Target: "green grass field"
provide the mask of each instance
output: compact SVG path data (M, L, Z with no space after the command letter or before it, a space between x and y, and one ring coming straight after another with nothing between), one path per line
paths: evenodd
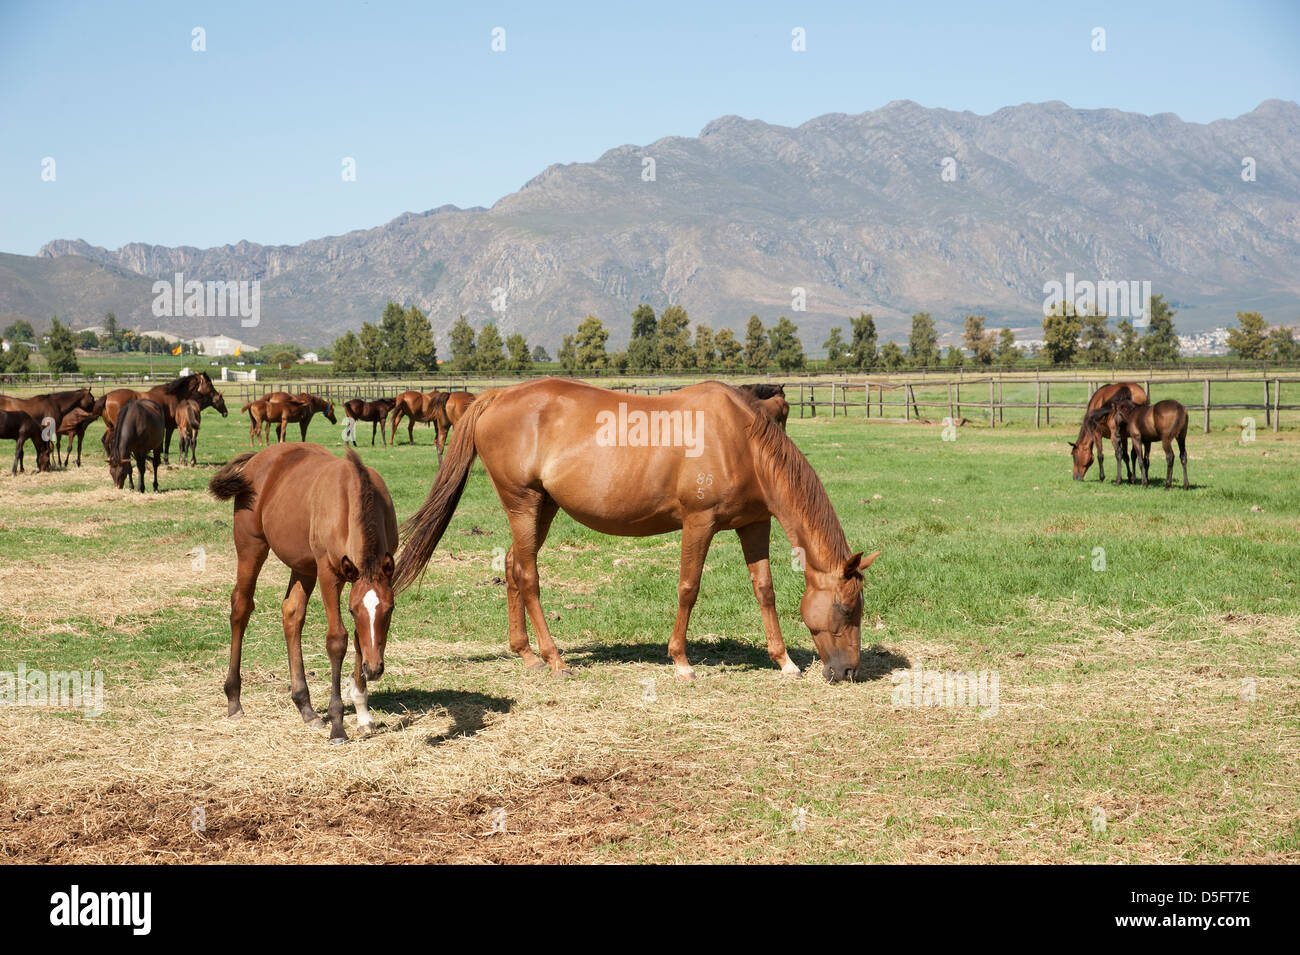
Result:
M326 730L305 728L290 702L278 605L289 573L272 558L264 569L244 651L244 721L225 721L226 615L234 568L229 509L203 490L217 465L247 446L246 422L204 414L199 467L164 469L158 496L112 489L94 425L82 470L0 479L0 670L103 670L104 713L17 706L0 709L0 857L12 861L414 860L1219 862L1300 860L1300 481L1300 432L1287 429L1242 442L1239 413L1216 414L1211 435L1189 434L1191 492L1071 481L1067 446L1078 416L1061 414L1053 430L969 425L945 442L937 425L864 423L859 407L850 418L792 419L788 430L824 481L854 548L883 551L867 575L860 683L826 685L797 611L803 584L779 530L771 548L782 627L803 679L784 678L768 660L757 609L734 533L714 541L687 644L697 681L676 682L665 651L676 603L678 537L606 538L559 515L541 556L542 598L573 680L528 674L505 646L505 589L492 560L510 544L505 519L479 467L419 590L399 599L383 679L371 688L378 733L360 740L348 709L349 746L328 747ZM417 446L360 450L387 480L401 521L421 503L437 470L431 430L417 428ZM996 676L997 706L911 706L890 674L915 668ZM315 596L303 642L315 705L328 701L323 612ZM339 429L317 418L310 437L338 448ZM1163 485L1164 460L1156 447L1151 470Z

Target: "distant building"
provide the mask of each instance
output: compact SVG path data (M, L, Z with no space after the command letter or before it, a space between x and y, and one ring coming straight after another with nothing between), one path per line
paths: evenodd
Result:
M308 351L310 352L305 352L300 361L304 363L316 363L320 361L317 353Z
M154 339L158 339L173 345L182 341L181 337L176 335L158 330L151 330L147 331L139 331L137 334L141 337L148 337Z
M202 336L194 339L194 344L199 353L211 357L234 356L237 352L241 354L256 352L258 348L246 344L228 336L218 335L216 336Z

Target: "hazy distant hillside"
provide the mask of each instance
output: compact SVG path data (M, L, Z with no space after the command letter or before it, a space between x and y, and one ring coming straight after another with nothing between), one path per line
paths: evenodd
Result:
M909 313L922 309L954 328L968 311L987 313L992 324L1033 325L1040 319L1044 283L1073 271L1079 278L1147 280L1177 306L1180 331L1227 323L1237 309L1256 308L1276 322L1300 317L1300 105L1271 99L1246 115L1205 125L1110 110L1076 110L1058 102L1009 107L985 117L899 102L858 116L826 115L792 129L728 116L708 124L699 136L612 149L594 162L550 167L489 210L442 209L406 215L377 228L290 246L266 247L247 242L208 250L132 244L112 252L77 241L53 241L36 258L0 258L0 310L47 318L52 311L89 323L110 306L127 322L153 324L147 282L137 287L132 277L261 278L263 319L259 329L238 330L238 322L200 322L202 330L226 330L255 342L290 339L318 345L378 315L386 298L418 303L442 331L463 311L476 326L490 318L493 289L504 288L507 306L497 324L552 348L590 311L612 326L614 346L626 340L635 303L684 304L694 321L739 329L753 311L769 321L784 313L799 323L810 350L819 347L828 326L864 309L874 312L885 334L902 332ZM806 289L807 311L791 311L792 288ZM1257 181L1242 181L1242 157L1255 159ZM942 180L945 157L955 160L955 181ZM642 181L645 158L654 159L655 181ZM183 322L163 322L177 332L200 330Z

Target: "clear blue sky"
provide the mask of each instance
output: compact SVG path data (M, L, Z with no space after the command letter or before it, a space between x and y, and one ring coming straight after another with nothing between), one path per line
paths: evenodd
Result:
M1028 101L1062 100L1074 106L1175 113L1197 123L1239 115L1267 98L1300 99L1300 2L1004 3L947 2L522 4L401 2L305 3L81 3L0 1L0 251L31 254L52 238L81 238L113 249L129 241L208 247L241 240L284 244L378 225L401 213L443 205L490 205L553 162L588 161L613 146L697 133L709 120L728 113L793 125L827 112L861 113L897 99L981 113ZM356 157L358 181L345 184L339 175L343 156ZM1091 30L1106 29L1107 52L1091 52ZM207 52L191 51L191 29L205 28ZM491 52L491 30L506 28L506 52ZM57 181L41 182L41 161L55 158ZM792 28L807 32L807 51L791 51Z

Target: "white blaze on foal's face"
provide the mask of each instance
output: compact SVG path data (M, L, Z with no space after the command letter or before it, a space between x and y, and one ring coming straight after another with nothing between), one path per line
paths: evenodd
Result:
M379 602L379 596L373 588L366 592L362 600L362 603L366 610L369 617L370 643L372 647L376 647L375 615Z

